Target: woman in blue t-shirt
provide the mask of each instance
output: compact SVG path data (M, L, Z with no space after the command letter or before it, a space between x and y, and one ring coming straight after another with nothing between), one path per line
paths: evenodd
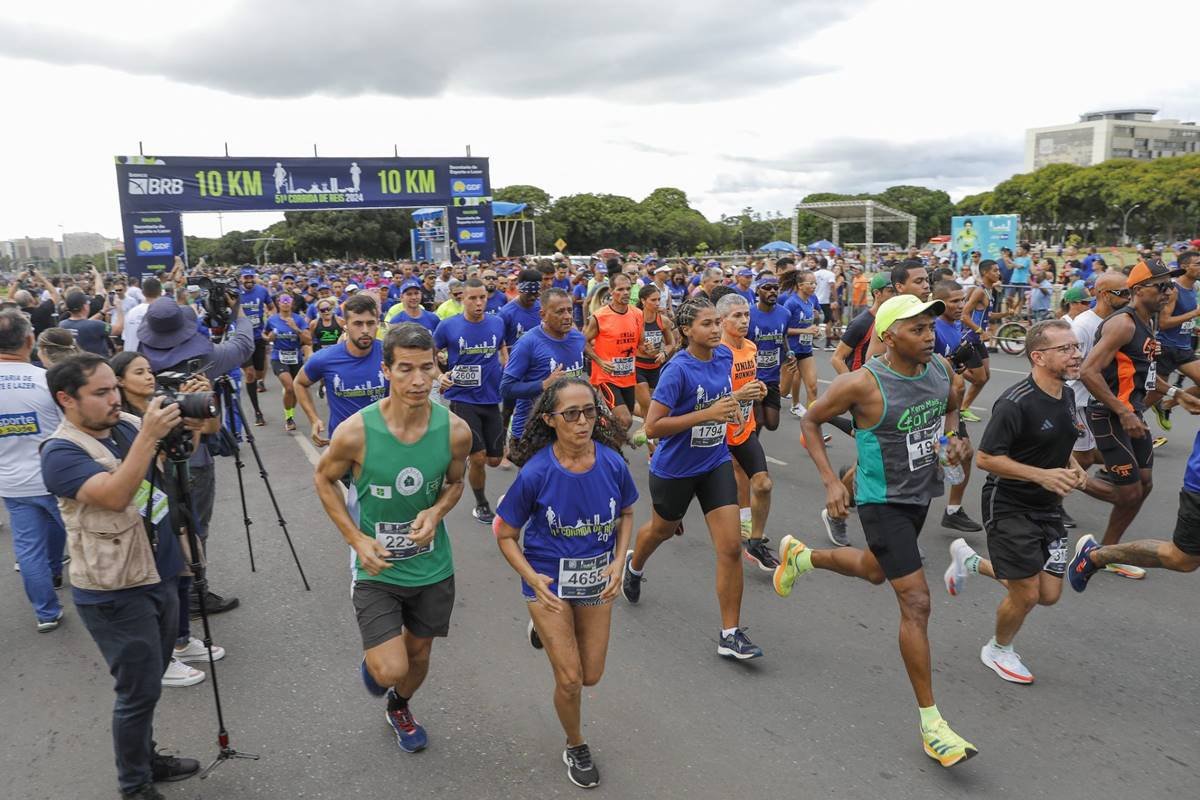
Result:
M797 418L803 416L804 409L817 398L817 370L813 354L813 339L820 331L818 316L821 312L821 306L815 295L816 283L812 272L804 270L789 273L784 277L787 283L794 283L795 291L783 302L792 312L788 327L788 344L793 357L782 377L780 389L782 395L791 397L790 413ZM800 402L800 390L803 385L807 395L807 405Z
M693 497L698 498L716 551L716 587L722 620L718 654L742 660L763 655L738 626L743 583L740 526L735 478L726 439L726 424L743 422L740 405L731 394L732 352L721 344L722 330L713 304L701 294L681 304L675 322L686 344L662 369L645 421L645 433L660 442L651 459L649 481L653 512L650 520L638 530L636 550L628 550L622 590L628 602L636 603L640 600L642 572L648 559L659 546L676 534Z
M293 382L304 361L302 348L312 345L312 335L305 318L301 315L293 312L293 300L290 294L279 294L277 312L267 319L263 327L263 338L272 344L270 364L283 389L284 424L286 432L294 432L296 428L294 414L296 399Z
M502 554L519 576L531 619L527 632L533 648L545 648L557 681L553 701L567 739L563 756L571 782L588 789L600 780L581 730L581 687L598 683L605 667L613 601L619 591L622 562L616 557L630 542L637 491L621 451L617 424L585 377L561 377L542 392L530 415L522 437L512 447L509 458L521 468L511 487L499 502L493 528Z

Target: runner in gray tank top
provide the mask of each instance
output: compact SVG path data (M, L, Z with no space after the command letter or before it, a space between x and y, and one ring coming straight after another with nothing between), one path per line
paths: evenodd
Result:
M834 518L845 518L850 495L832 468L820 432L821 424L850 411L854 422L858 462L856 502L869 549L844 547L814 551L789 535L780 544L781 564L774 573L776 593L787 597L797 576L818 568L880 584L890 581L900 606L900 651L919 706L924 751L946 768L977 755L977 748L956 734L942 718L934 702L927 630L930 600L917 540L932 497L942 494L939 439L950 436L944 455L951 465L971 457L968 444L956 436L963 382L934 351L934 320L945 310L942 300L925 302L911 295L899 295L885 302L877 312L875 332L886 347L885 355L869 360L864 369L839 376L801 419L803 439L827 489L827 513Z

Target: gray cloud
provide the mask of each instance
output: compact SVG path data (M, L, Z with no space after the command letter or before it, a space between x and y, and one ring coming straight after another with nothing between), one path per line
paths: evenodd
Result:
M0 54L57 64L102 66L137 75L157 76L246 96L284 98L321 94L341 97L373 93L406 98L434 97L443 93L520 98L579 95L607 97L632 102L698 102L778 86L826 69L798 58L798 43L854 13L866 0L747 0L733 5L713 0L660 0L654 4L625 0L589 4L544 0L504 3L487 0L410 0L404 3L346 0L334 4L312 0L246 0L225 19L167 42L148 34L133 44L98 40L84 32L0 22ZM136 30L154 32L151 20Z

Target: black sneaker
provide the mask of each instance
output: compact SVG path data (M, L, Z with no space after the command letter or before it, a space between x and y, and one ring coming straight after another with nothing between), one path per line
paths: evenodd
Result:
M977 532L982 530L982 526L973 520L966 514L965 510L960 507L957 511L953 513L944 512L941 524L943 527L965 532Z
M636 604L640 601L641 585L645 577L632 573L631 562L633 554L633 550L628 550L625 557L625 562L622 581L622 594L629 603Z
M737 628L732 635L720 637L717 653L721 656L743 660L747 660L762 657L763 651L751 642L741 628Z
M156 753L153 757L151 764L153 782L174 782L187 779L199 771L200 765L197 760L190 758L179 758Z
M572 783L582 788L593 788L599 784L600 779L598 770L593 762L588 745L584 743L575 747L569 747L563 751L563 761L567 766L567 774Z
M257 389L258 393L263 393L267 391L267 388L264 380L258 380L257 383Z
M62 574L52 576L52 582L53 588L57 590L63 588L64 583Z
M489 504L485 502L476 506L472 512L472 516L481 523L487 525L491 525L495 518L493 513L490 508Z
M744 541L744 554L747 559L758 566L762 571L773 572L780 562L777 556L769 546L767 538L753 539Z
M1064 528L1073 529L1077 527L1077 524L1073 517L1066 511L1065 507L1060 508L1061 517L1061 521Z
M827 536L832 543L839 547L849 547L851 543L848 537L846 518L835 518L830 516L827 509L823 508L819 514L827 532Z
M132 800L165 800L164 796L154 787L152 783L148 783L131 792L122 792L122 797Z
M261 411L257 411L259 412L255 412L255 425L261 427L266 425L265 419Z
M530 644L535 650L543 650L543 644L532 620L530 620L527 627L527 637Z
M235 597L227 598L209 591L205 597L205 606L207 613L211 615L223 613L237 608L240 604L240 600ZM194 592L190 595L189 616L194 617L200 616L200 610L197 597Z

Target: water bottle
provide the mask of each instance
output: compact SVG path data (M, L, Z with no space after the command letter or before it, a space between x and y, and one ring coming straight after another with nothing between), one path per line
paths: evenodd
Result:
M943 435L939 439L939 445L938 458L943 470L944 478L946 482L952 485L957 485L962 483L965 479L965 474L962 466L959 464L952 465L948 463L946 452L949 444L949 440L947 436Z

